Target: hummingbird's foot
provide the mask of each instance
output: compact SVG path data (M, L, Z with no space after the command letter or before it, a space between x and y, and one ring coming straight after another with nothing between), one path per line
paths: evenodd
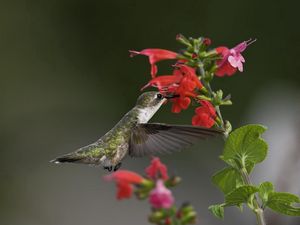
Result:
M106 166L105 165L104 170L106 170L110 172L112 171L113 167L111 166Z
M120 162L114 167L114 171L116 171L121 167L122 163Z

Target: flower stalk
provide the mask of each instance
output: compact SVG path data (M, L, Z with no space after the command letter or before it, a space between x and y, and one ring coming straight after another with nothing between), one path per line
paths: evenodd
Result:
M261 208L257 199L257 198L256 194L253 199L253 207L252 211L256 214L257 222L258 225L266 225L264 217L264 211L262 207ZM243 182L247 185L252 185L252 183L249 175L246 168L244 167L239 171L243 179Z

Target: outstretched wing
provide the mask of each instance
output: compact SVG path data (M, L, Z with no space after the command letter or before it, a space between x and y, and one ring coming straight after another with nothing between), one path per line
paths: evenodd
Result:
M129 155L135 157L141 157L147 155L167 154L178 151L189 146L193 144L199 140L208 138L223 134L223 130L205 128L205 127L194 126L184 125L172 125L156 123L146 123L144 124L138 124L134 129L131 136L129 150Z

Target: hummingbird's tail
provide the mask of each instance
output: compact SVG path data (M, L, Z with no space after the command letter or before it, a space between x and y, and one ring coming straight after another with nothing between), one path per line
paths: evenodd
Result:
M56 164L65 163L73 163L92 164L97 164L101 163L99 161L101 157L100 151L96 151L97 149L97 145L95 144L91 144L87 146L85 146L75 151L58 157L50 161L51 162Z
M52 163L58 164L63 163L82 163L84 161L84 157L81 156L75 153L69 153L71 154L67 154L56 158L50 161Z

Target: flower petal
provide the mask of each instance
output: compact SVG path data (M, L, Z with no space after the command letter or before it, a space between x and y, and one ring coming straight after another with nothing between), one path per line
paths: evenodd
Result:
M196 108L195 111L196 115L193 116L192 121L192 125L197 126L203 126L208 128L212 127L215 123L216 113L215 109L211 103L209 101L201 100L200 102L202 106Z
M125 182L118 182L117 185L117 199L120 200L127 198L130 198L132 195L133 190L132 185L129 184Z
M154 78L157 73L157 66L154 64L156 63L163 60L171 59L175 59L177 58L177 54L178 53L167 50L161 49L145 49L141 51L140 52L132 50L129 50L130 54L130 57L134 57L136 55L144 55L149 57L149 61L151 65L151 74Z
M150 192L149 201L153 208L159 209L162 208L167 209L173 206L174 202L174 198L171 191L165 187L163 180L159 179L160 180L157 180L155 189L154 189Z
M147 167L145 171L146 171L147 176L152 179L156 179L161 178L164 180L167 180L168 178L167 169L166 165L163 164L158 157L154 157L151 162L150 166Z
M136 173L131 171L123 170L119 170L109 175L104 176L104 179L110 181L112 180L118 182L123 182L137 184L142 182L143 181L143 177Z

